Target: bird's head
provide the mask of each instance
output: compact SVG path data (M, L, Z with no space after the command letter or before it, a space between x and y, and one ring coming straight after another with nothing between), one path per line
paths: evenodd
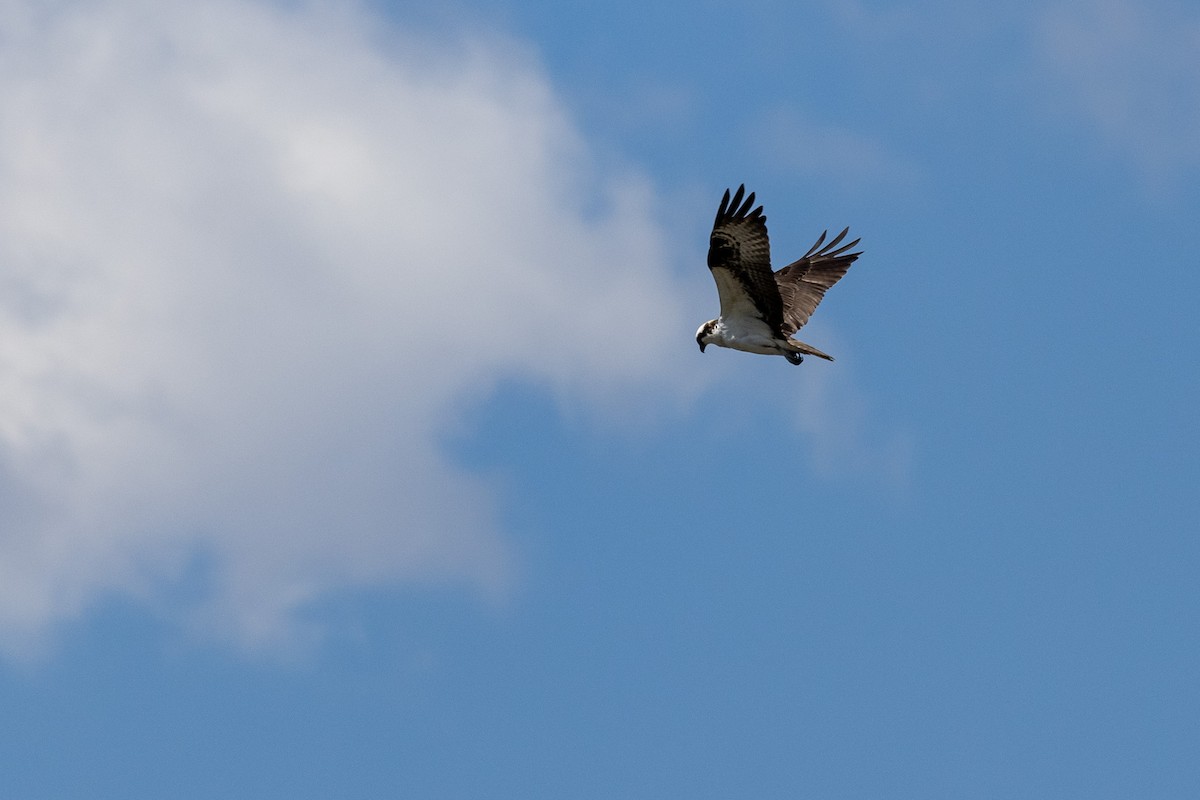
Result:
M718 321L714 319L707 322L700 326L695 337L700 350L703 353L707 344L709 343L709 338L713 332Z

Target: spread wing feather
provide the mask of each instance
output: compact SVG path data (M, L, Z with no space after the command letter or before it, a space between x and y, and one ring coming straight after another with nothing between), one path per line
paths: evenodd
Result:
M844 276L852 263L857 259L861 252L847 252L859 243L859 239L838 247L849 231L847 227L825 245L825 231L804 256L773 274L784 309L781 333L785 336L792 335L807 322L828 289Z
M753 209L755 194L751 193L743 199L745 190L743 185L732 195L726 190L714 221L708 256L708 264L718 288L721 317L728 318L742 315L761 319L774 331L779 331L784 324L784 299L770 266L769 241L762 206Z

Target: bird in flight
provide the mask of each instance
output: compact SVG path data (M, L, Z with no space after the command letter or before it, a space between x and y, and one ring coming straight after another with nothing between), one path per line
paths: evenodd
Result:
M832 357L812 346L791 338L809 319L826 292L844 275L861 252L848 253L860 240L839 246L848 233L848 227L827 243L825 231L804 256L775 272L771 270L768 235L762 205L752 209L756 194L751 193L743 199L745 188L743 184L731 197L727 189L715 217L707 260L717 286L720 303L720 316L703 324L697 331L696 340L702 353L711 344L759 354L782 355L792 364L801 364L804 355L813 355L832 361Z

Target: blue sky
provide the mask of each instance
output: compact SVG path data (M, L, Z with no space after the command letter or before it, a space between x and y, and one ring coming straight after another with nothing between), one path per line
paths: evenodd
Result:
M1200 268L1200 11L1188 3L1065 0L1028 7L975 3L645 4L389 4L12 0L0 3L0 514L0 788L5 797L873 798L1194 797L1199 790L1198 491L1199 336L1191 308ZM777 260L803 252L821 231L850 225L866 251L802 335L838 360L804 364L694 346L694 329L717 310L703 258L721 192L744 181L765 205Z

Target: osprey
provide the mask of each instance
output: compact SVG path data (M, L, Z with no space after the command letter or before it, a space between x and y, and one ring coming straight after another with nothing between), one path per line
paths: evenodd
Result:
M720 303L720 316L703 324L697 331L696 340L702 353L708 343L758 354L783 355L791 364L800 365L804 355L813 355L832 361L832 357L814 347L789 337L806 323L828 289L842 277L861 252L848 253L860 240L838 247L848 232L848 227L825 245L825 231L804 256L775 272L771 271L768 234L761 205L753 210L755 194L751 192L743 203L744 188L742 184L733 196L726 190L715 218L707 260L717 286Z

